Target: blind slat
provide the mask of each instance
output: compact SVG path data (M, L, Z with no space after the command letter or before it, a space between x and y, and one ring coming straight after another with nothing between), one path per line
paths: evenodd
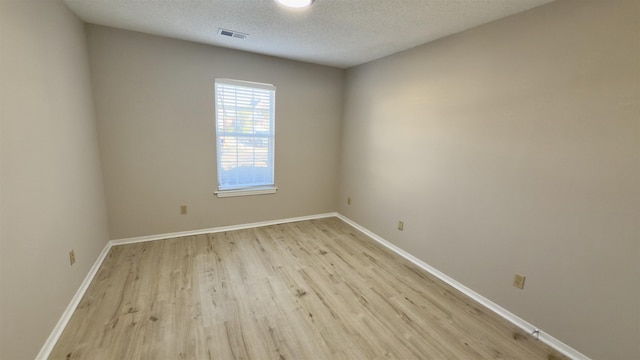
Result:
M268 84L252 83L226 79L216 79L215 85L216 99L216 126L218 185L218 190L229 190L260 186L274 186L275 98L275 86Z

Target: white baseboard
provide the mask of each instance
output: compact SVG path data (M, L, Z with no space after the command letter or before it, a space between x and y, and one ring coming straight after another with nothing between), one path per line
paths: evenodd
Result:
M377 242L388 248L453 287L527 332L531 333L536 327L470 289L419 259L344 216L336 212L299 217L259 222L188 231L112 240L108 242L82 283L37 356L35 360L46 360L50 354L96 274L110 250L112 246L172 238L244 229L331 217L337 217L365 234ZM590 360L589 358L548 334L540 330L539 339L568 357L577 360Z
M191 236L204 234L238 230L287 223L324 218L331 217L336 217L339 215L335 212L328 213L306 216L274 220L259 222L235 225L226 226L203 229L170 233L145 236L120 239L109 241L113 245L118 245L127 244L150 241L179 237Z
M525 331L530 334L536 329L540 330L538 339L563 354L575 360L590 360L588 357L526 321L479 294L407 252L341 214L337 214L337 217L389 249L438 278L482 305L486 307Z
M196 230L129 238L113 240L110 240L102 251L67 307L38 354L35 360L47 360L50 354L84 295L96 274L110 250L113 246L127 244L188 236L252 228L264 226L280 224L338 216L337 212L306 216L252 223L227 226Z
M110 250L111 246L109 241L91 268L59 320L38 354L35 359L38 360L46 360L49 356L54 347L74 312L99 269Z

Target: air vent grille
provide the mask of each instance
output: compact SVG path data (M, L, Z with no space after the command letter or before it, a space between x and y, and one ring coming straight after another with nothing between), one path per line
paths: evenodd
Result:
M219 28L218 30L218 34L222 36L245 40L249 35L250 34L243 33L236 31L227 29Z

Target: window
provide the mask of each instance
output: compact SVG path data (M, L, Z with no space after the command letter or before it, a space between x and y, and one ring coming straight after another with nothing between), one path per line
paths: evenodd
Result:
M216 110L216 141L217 153L218 197L249 195L273 193L277 190L274 181L275 101L275 93L276 87L273 85L226 79L215 79Z

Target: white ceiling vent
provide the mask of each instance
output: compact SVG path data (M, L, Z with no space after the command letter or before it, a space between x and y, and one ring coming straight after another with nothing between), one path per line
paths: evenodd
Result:
M249 34L239 32L232 30L220 28L219 27L218 32L219 35L243 40L247 38Z

